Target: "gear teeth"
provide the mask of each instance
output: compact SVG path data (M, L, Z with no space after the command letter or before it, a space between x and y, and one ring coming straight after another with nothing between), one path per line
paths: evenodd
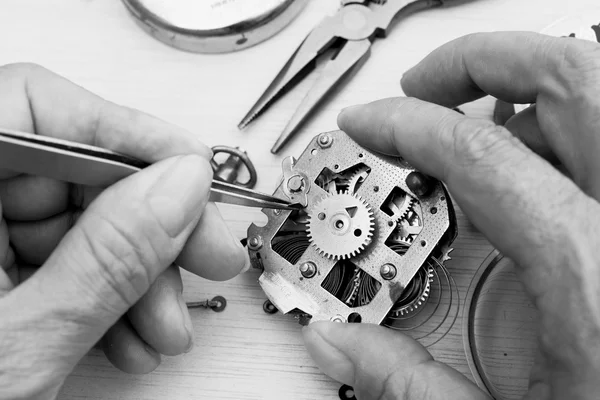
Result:
M375 226L375 221L373 209L364 199L348 190L344 190L334 194L327 194L317 201L309 213L308 219L307 233L308 239L312 246L317 250L319 255L335 260L346 260L361 254L364 249L372 242ZM316 219L322 202L327 201L336 197L340 197L340 208L358 206L360 214L355 221L362 231L367 231L355 238L351 234L348 238L356 247L349 249L346 245L346 250L340 253L328 249L320 242L324 240L332 240L337 238L332 233L327 232L328 227ZM336 209L337 203L333 203L331 208ZM329 244L330 248L336 245ZM357 244L356 241L362 241Z
M433 267L428 266L426 271L427 281L423 290L419 296L414 300L410 303L398 309L392 311L392 315L395 317L404 316L409 314L415 311L425 303L429 297L431 289L431 285L433 282L434 276L433 271Z
M368 172L368 167L360 167L356 169L356 170L348 180L348 192L352 194L356 192L355 191L354 189L357 183L358 183L358 179L366 172Z
M400 220L406 218L408 214L413 208L416 202L416 199L408 194L405 195L409 198L408 199L406 205L404 205L404 207L403 211L398 219Z

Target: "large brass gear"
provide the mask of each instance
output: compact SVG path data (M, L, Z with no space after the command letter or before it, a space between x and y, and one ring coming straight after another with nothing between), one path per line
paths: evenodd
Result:
M363 251L371 241L375 226L374 216L371 206L357 195L344 192L340 193L327 195L315 204L309 213L307 233L310 242L323 256L338 260L354 257Z

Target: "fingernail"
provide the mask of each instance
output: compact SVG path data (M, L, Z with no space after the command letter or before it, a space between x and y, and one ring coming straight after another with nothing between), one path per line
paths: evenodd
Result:
M201 138L198 138L198 140L201 144L201 155L207 159L210 160L213 158L214 154L214 153L210 147L209 147L205 144L204 143Z
M243 246L240 240L235 237L231 231L229 231L230 236L231 240L235 243L236 251L240 252L242 256L243 264L241 262L240 265L241 265L240 274L245 272L249 270L250 266L250 262L248 253L247 249Z
M244 263L239 273L241 274L246 272L250 269L251 265L251 264L247 248L243 245L241 241L234 237L232 233L231 234L237 245L241 250L243 254L244 259Z
M363 107L362 103L361 105L355 105L343 108L340 113L340 116L344 115L348 115L353 113L356 112L361 111L359 110Z
M151 190L148 201L150 208L163 228L171 237L177 237L194 219L198 218L207 201L211 182L210 176L211 170L208 161L196 155L187 155L180 157L162 174Z
M320 369L328 376L337 381L342 383L351 384L354 378L354 366L350 358L334 345L339 337L338 330L343 328L340 323L330 322L315 322L303 328L303 334L306 346L309 353Z
M247 272L250 268L251 266L251 262L248 255L246 253L246 260L244 265L240 272L240 274Z
M184 326L188 337L188 343L184 351L185 353L189 353L193 349L194 345L194 332L192 323L188 308L186 303L181 295L180 295L178 299L181 311L182 317L182 321L184 322Z
M355 114L360 113L363 108L363 105L356 105L343 108L340 113L338 116L337 121L338 126L342 131L346 131L353 125L351 122Z

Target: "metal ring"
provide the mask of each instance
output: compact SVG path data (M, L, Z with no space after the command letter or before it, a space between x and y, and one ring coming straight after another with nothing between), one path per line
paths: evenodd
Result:
M221 312L226 308L227 304L227 302L225 298L221 296L217 296L211 299L213 300L210 300L218 303L218 305L210 308L216 312Z
M339 389L338 394L341 400L357 400L354 390L351 386L344 384Z
M256 185L257 181L257 172L252 162L245 151L236 146L236 148L227 146L220 145L212 147L213 157L210 161L211 166L215 172L219 165L214 161L214 157L219 153L226 153L239 158L247 169L249 174L249 178L247 182L240 182L236 180L233 184L247 188L252 189Z
M475 341L474 322L477 300L481 292L483 285L497 263L504 257L498 250L494 249L483 262L477 270L472 279L467 291L463 312L462 327L463 345L468 366L478 387L495 400L501 400L501 396L497 391L484 373L480 360L478 359Z

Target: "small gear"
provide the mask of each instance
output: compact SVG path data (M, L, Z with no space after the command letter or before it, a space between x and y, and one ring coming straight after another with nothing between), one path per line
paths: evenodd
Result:
M308 227L307 231L309 240L323 256L335 259L346 259L357 255L364 250L371 241L375 225L372 208L362 199L357 195L344 192L340 193L327 195L314 205L309 214Z
M331 194L335 194L341 191L345 191L344 189L348 187L349 178L347 176L330 171L326 171L320 175L317 179L316 184L320 187L327 192Z
M348 193L356 193L359 186L367 177L369 173L369 168L365 166L361 166L352 174L348 181Z
M392 214L394 218L400 220L406 217L409 211L411 211L417 202L415 198L403 191L398 191L392 198L387 205Z
M407 212L406 215L399 220L397 227L391 239L394 242L402 243L410 246L413 242L415 237L420 233L423 227L421 221L420 217L416 211L416 210L411 207Z
M420 285L422 285L420 293L408 302L392 309L391 315L396 318L406 316L415 311L425 303L429 296L434 276L434 268L428 265L425 269L420 270L418 275L413 279L421 279Z

